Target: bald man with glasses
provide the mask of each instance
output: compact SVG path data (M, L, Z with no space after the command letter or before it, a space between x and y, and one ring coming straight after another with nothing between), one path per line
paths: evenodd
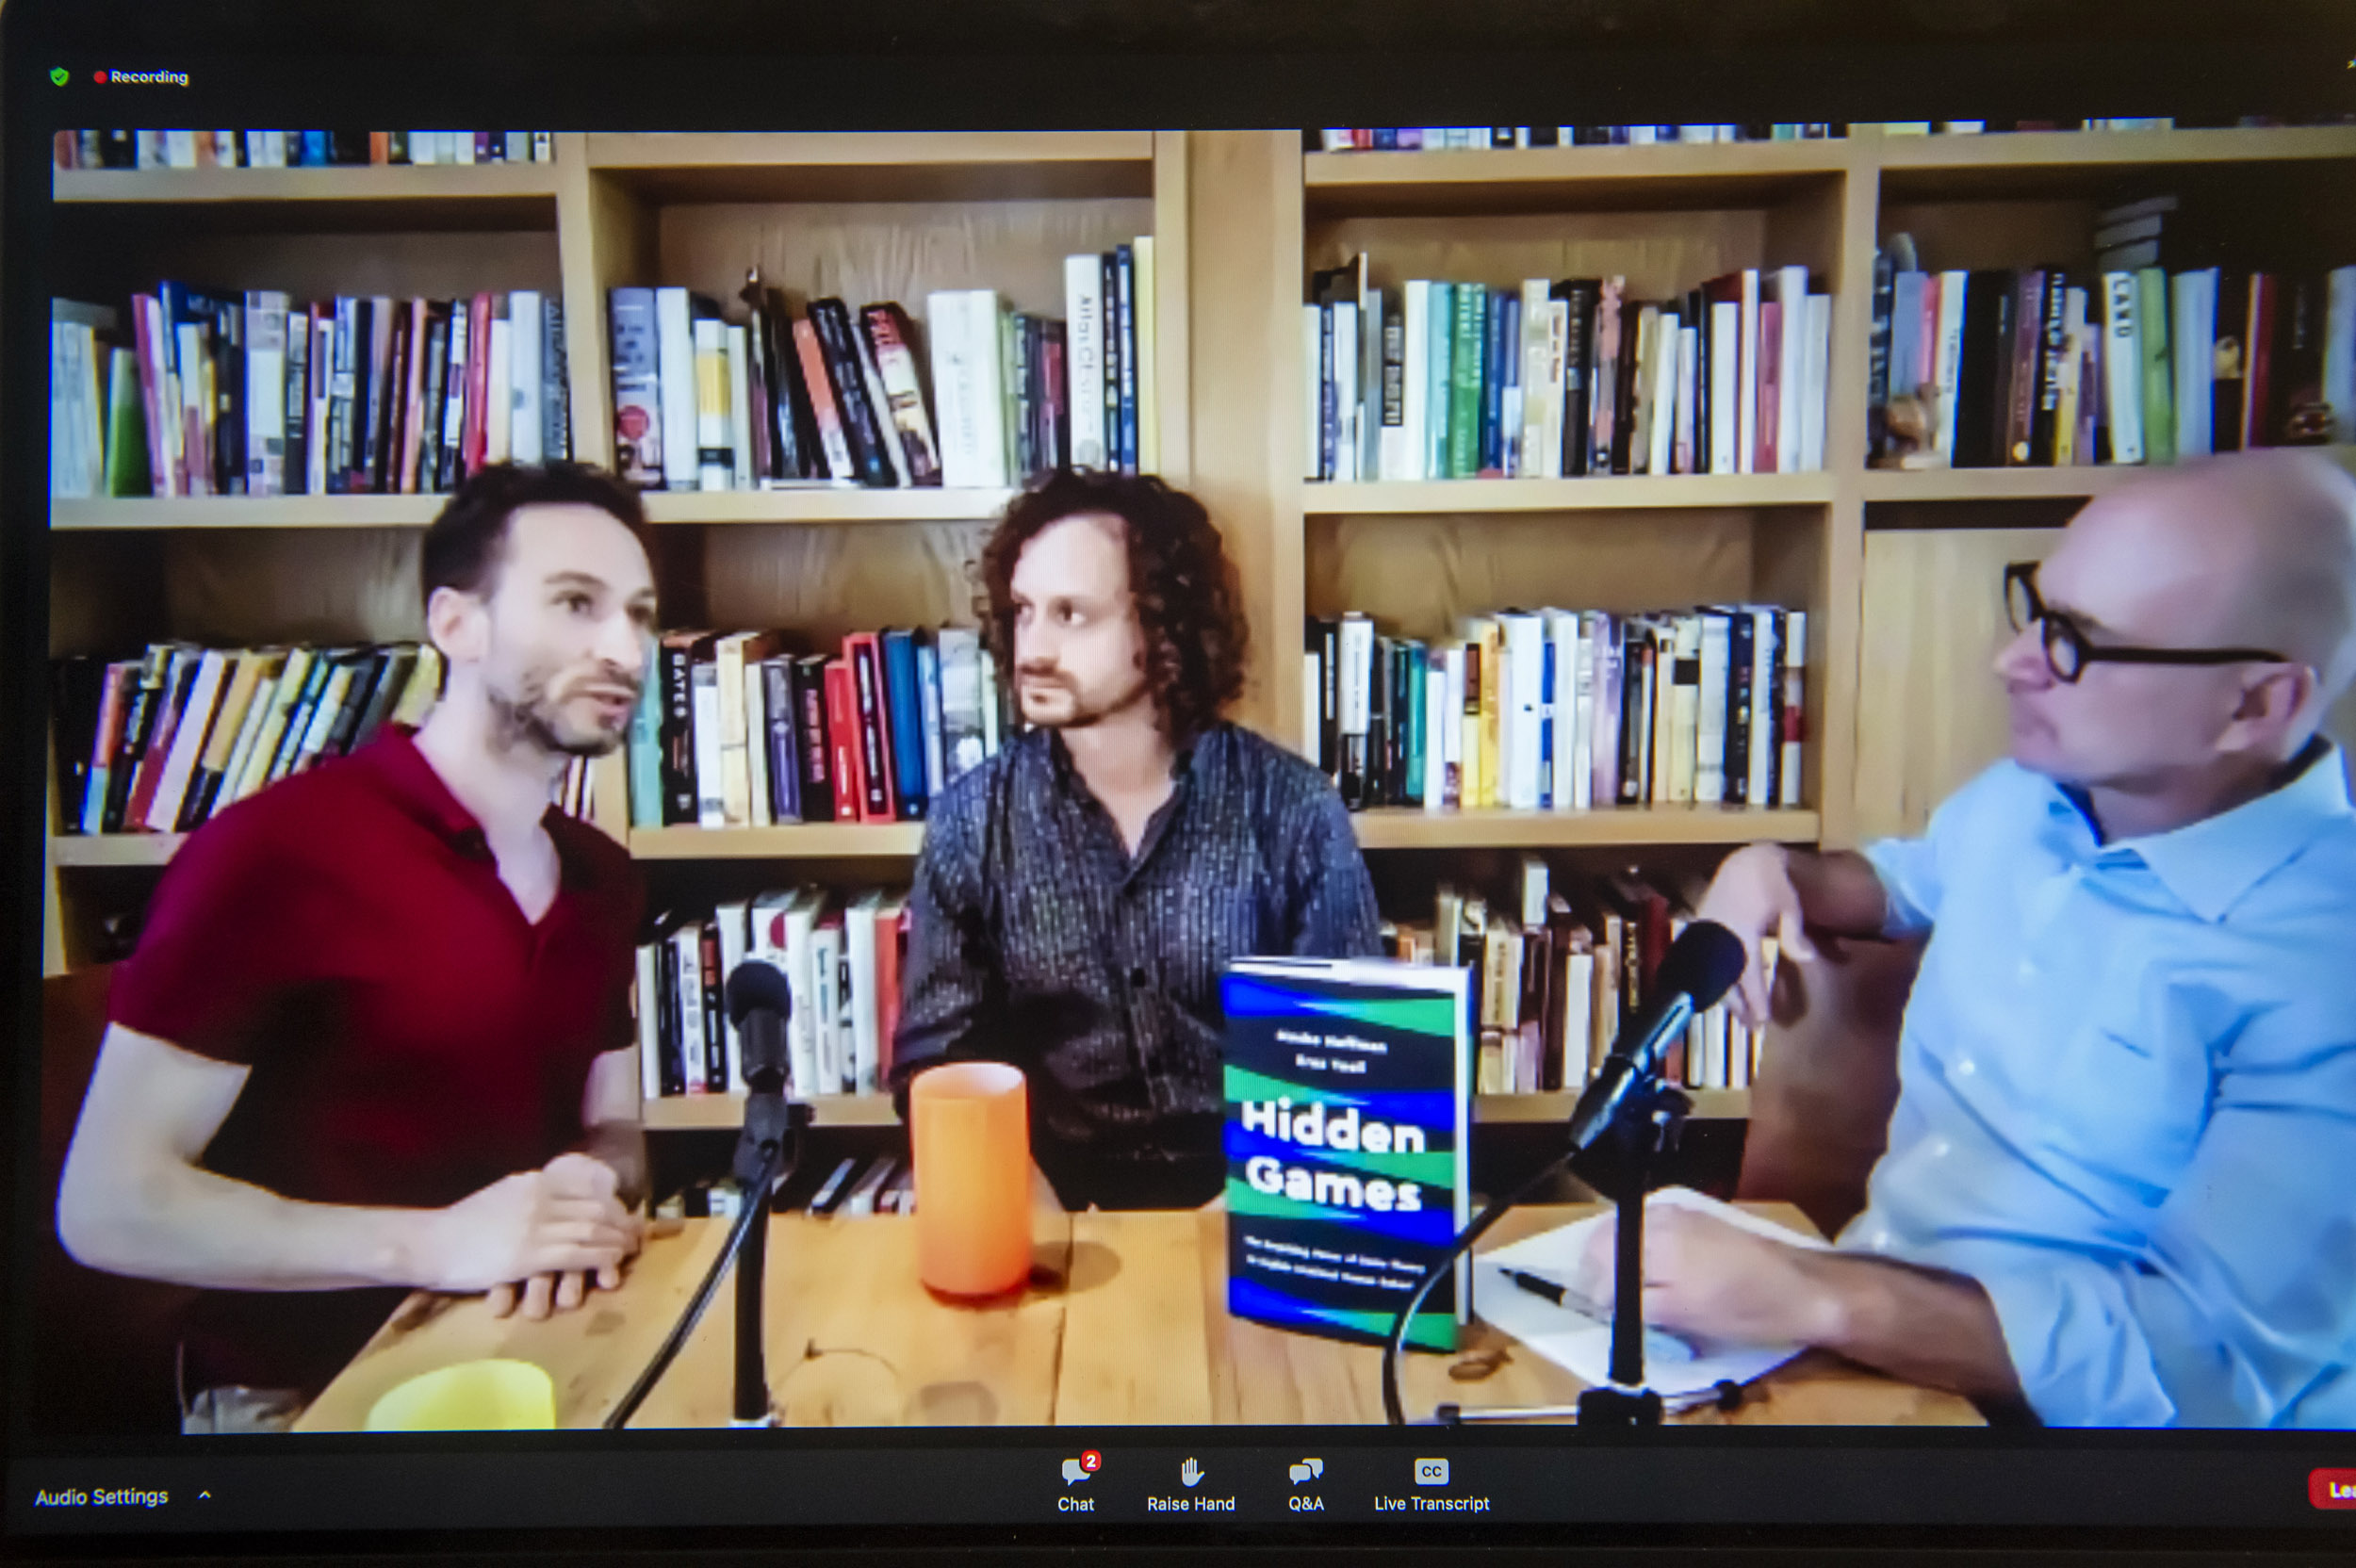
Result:
M1803 967L1817 960L1806 932L1929 937L1902 1032L1899 1098L1865 1208L1829 1253L1800 1250L1672 1208L1647 1223L1646 1317L1675 1332L1831 1348L1856 1361L2060 1425L2356 1428L2356 830L2344 760L2320 725L2356 678L2356 481L2315 453L2274 449L2217 459L2143 479L2085 507L2043 565L2008 567L2003 585L2014 634L1994 661L2008 697L2010 754L1943 803L1922 837L1821 856L1755 845L1727 858L1700 909L1751 946L1736 1011L1765 1018L1767 938ZM1609 1250L1597 1250L1588 1283L1609 1294Z

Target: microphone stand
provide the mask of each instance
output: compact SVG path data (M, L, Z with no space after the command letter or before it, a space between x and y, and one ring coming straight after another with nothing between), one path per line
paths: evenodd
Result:
M662 1346L603 1423L605 1430L623 1429L670 1366L703 1315L731 1264L744 1260L738 1277L734 1395L731 1426L764 1427L772 1424L762 1347L762 1315L767 1221L775 1186L791 1168L811 1114L807 1102L788 1102L778 1087L755 1088L748 1095L744 1126L739 1141L734 1170L744 1186L743 1205L720 1250Z
M808 1103L789 1103L777 1086L750 1090L733 1168L747 1208L761 1217L743 1240L737 1264L734 1396L731 1425L738 1428L771 1426L772 1413L765 1370L763 1336L767 1216L776 1184L787 1171L789 1148L798 1152L799 1135L810 1119Z
M1659 1426L1664 1417L1661 1395L1644 1386L1643 1251L1645 1201L1653 1159L1676 1148L1693 1102L1680 1090L1662 1082L1657 1074L1647 1074L1632 1090L1613 1126L1622 1159L1616 1203L1614 1285L1609 1382L1589 1387L1579 1395L1576 1415L1580 1426L1629 1428Z
M1628 1428L1660 1425L1664 1412L1660 1395L1643 1387L1642 1248L1644 1203L1653 1158L1676 1147L1693 1101L1649 1068L1634 1072L1612 1105L1610 1127L1622 1142L1623 1168L1617 1195L1612 1337L1608 1383L1584 1389L1575 1409L1559 1406L1467 1410L1449 1402L1416 1425L1550 1419L1575 1414L1579 1424ZM1515 1189L1493 1200L1429 1267L1394 1318L1383 1347L1382 1390L1388 1425L1407 1426L1397 1370L1412 1319L1456 1262L1509 1211L1532 1198L1581 1151L1575 1146L1539 1169Z

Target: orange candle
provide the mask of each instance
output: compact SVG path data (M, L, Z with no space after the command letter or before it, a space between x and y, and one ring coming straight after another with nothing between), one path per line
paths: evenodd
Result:
M909 1092L920 1278L930 1289L952 1296L987 1297L1014 1290L1027 1280L1031 1262L1030 1172L1026 1083L1020 1070L998 1062L965 1062L936 1067L915 1077Z

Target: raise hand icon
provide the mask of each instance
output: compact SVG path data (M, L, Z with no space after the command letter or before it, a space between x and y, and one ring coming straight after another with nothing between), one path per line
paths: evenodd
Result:
M1189 1458L1183 1464L1181 1470L1181 1478L1184 1485L1190 1489L1198 1486L1203 1478L1203 1470L1195 1459Z

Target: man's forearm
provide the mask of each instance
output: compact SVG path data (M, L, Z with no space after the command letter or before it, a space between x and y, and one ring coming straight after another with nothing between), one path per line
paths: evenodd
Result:
M1876 937L1883 932L1889 910L1888 893L1872 863L1855 851L1818 853L1788 851L1787 869L1808 925L1841 936Z
M1818 1308L1811 1342L1902 1380L1978 1398L2019 1398L2021 1390L1997 1315L1984 1289L1967 1277L1884 1260L1842 1253L1807 1252L1796 1261L1803 1276L1816 1285Z
M181 1166L123 1182L119 1200L77 1200L70 1184L57 1211L61 1238L79 1262L100 1270L206 1288L286 1291L434 1284L426 1261L434 1253L428 1235L440 1211L357 1207L301 1202L191 1167Z

